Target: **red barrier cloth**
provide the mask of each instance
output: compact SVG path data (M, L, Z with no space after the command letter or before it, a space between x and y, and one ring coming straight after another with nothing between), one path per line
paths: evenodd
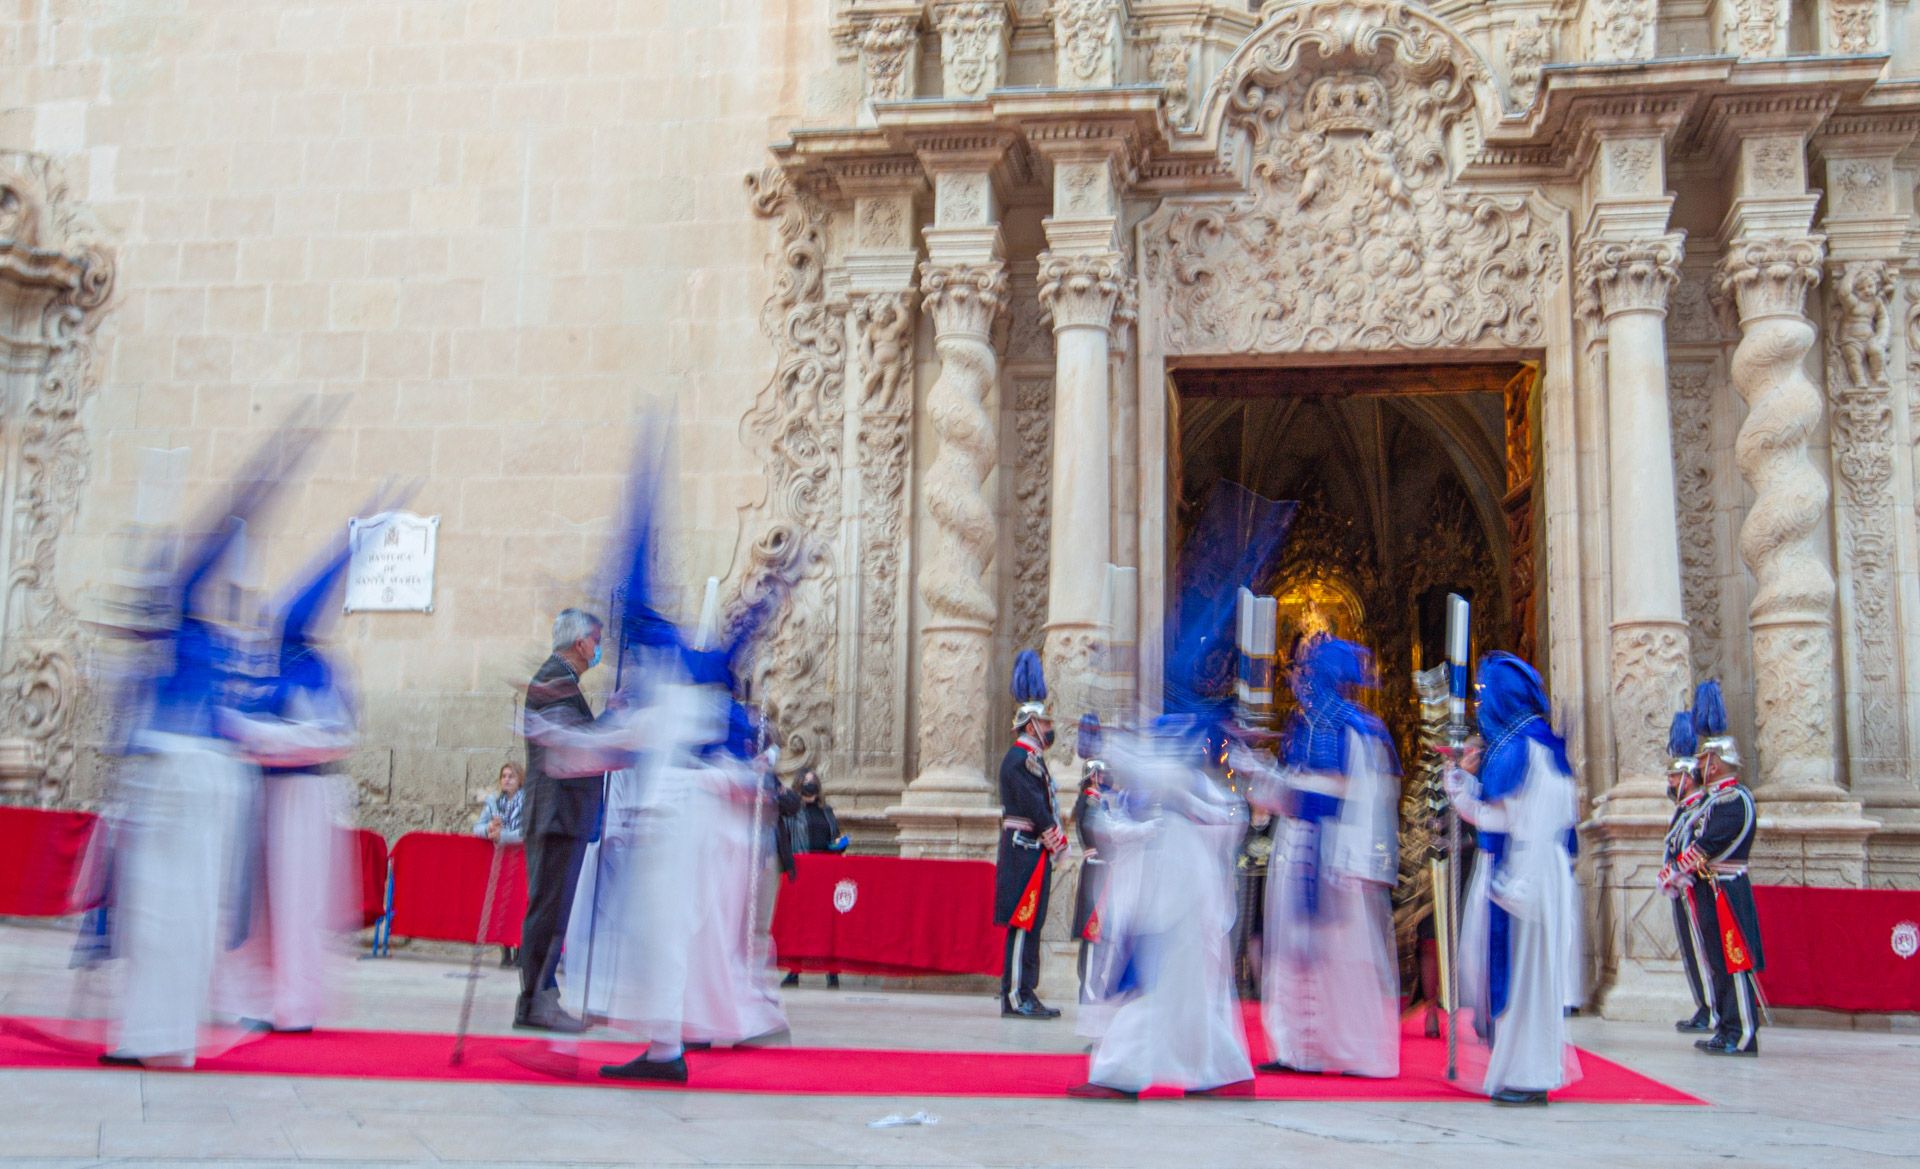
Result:
M7 807L0 809L0 916L57 917L80 911L84 907L76 903L76 882L99 818L90 813Z
M772 929L777 963L788 970L857 973L904 976L934 974L999 974L1006 931L991 924L995 866L986 862L814 854L797 856L798 874L795 882L781 881Z
M355 829L353 833L358 860L360 927L365 928L374 925L385 912L385 889L389 862L387 845L383 836L368 829Z
M403 835L393 846L391 864L394 885L392 934L396 936L475 943L495 845L481 837L417 832ZM517 947L527 903L527 877L523 845L505 845L486 942Z
M1754 889L1766 967L1758 979L1769 1002L1775 1007L1807 1007L1858 1012L1920 1013L1920 892L1887 890L1763 886Z

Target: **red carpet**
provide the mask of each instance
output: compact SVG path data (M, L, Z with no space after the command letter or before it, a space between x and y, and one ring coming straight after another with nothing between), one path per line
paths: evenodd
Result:
M1085 1055L796 1048L724 1049L690 1054L691 1081L684 1090L745 1093L891 1096L1057 1097L1087 1077ZM323 1031L301 1036L268 1035L197 1063L200 1071L227 1074L551 1084L557 1078L622 1088L597 1077L598 1065L633 1058L635 1047L603 1042L582 1043L578 1059L557 1053L545 1040L471 1037L462 1067L450 1067L451 1035L407 1032ZM1399 1079L1378 1081L1332 1076L1259 1076L1255 1095L1263 1100L1462 1101L1479 1097L1444 1080L1445 1042L1416 1037L1406 1039ZM1569 1103L1701 1104L1696 1098L1589 1053L1581 1053L1583 1079L1553 1098ZM96 1068L97 1048L51 1042L36 1034L40 1020L0 1020L0 1068Z

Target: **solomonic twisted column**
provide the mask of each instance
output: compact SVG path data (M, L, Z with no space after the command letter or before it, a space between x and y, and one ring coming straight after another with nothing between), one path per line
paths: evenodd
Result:
M1664 321L1669 294L1678 281L1685 237L1679 233L1644 239L1591 241L1582 249L1577 270L1582 309L1603 321L1607 334L1608 436L1612 549L1612 702L1620 783L1608 798L1662 798L1668 725L1673 711L1685 704L1690 690L1690 637L1685 619L1675 511Z
M1778 239L1746 239L1733 242L1721 264L1716 289L1736 304L1742 333L1732 364L1733 381L1750 408L1736 440L1737 464L1757 496L1738 537L1742 555L1759 584L1749 612L1756 688L1758 790L1773 800L1839 800L1843 794L1835 782L1833 580L1816 541L1829 496L1827 486L1809 456L1808 441L1820 425L1823 399L1801 365L1817 335L1803 312L1804 297L1820 278L1825 240L1817 235Z
M942 371L928 394L926 408L937 439L937 453L926 473L926 505L932 520L929 549L917 579L928 614L923 628L919 680L919 774L909 795L985 792L984 765L989 735L991 641L996 605L984 579L996 543L996 520L983 488L996 460L996 428L984 405L997 376L997 357L991 339L992 325L1006 303L1008 280L1004 263L923 264L921 279L924 306L933 321Z

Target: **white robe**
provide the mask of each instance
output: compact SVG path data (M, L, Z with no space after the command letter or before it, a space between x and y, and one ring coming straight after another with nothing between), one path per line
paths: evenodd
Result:
M1159 805L1158 815L1121 834L1116 864L1138 863L1141 877L1117 920L1139 966L1143 987L1118 1005L1094 1049L1089 1078L1097 1084L1134 1093L1156 1084L1200 1091L1249 1080L1253 1075L1232 978L1231 932L1236 911L1232 863L1246 824L1239 806L1200 773L1178 761L1148 759L1129 771ZM1110 907L1120 890L1110 889Z
M1302 909L1300 881L1287 859L1312 843L1312 829L1296 820L1284 820L1281 840L1270 863L1263 942L1262 1019L1274 1060L1303 1071L1334 1071L1387 1079L1399 1075L1399 974L1392 930L1391 889L1397 869L1397 782L1379 742L1349 730L1346 741L1351 773L1346 775L1340 819L1324 824L1318 914L1309 919ZM1303 779L1296 772L1273 773L1278 786Z
M775 814L758 773L734 758L721 756L707 766L695 810L706 843L700 854L699 919L690 944L685 1033L689 1040L713 1043L735 1043L785 1031L789 1025L771 972L771 945L761 907L770 905L777 874L771 870L766 844Z
M219 740L148 731L138 734L124 777L126 815L117 865L114 909L117 952L126 962L112 1051L135 1058L168 1057L190 1066L203 1041L201 1025L209 1013L215 967L233 926L236 841L246 766Z
M1520 789L1497 803L1482 803L1472 795L1455 802L1463 818L1484 830L1509 834L1505 859L1496 874L1486 853L1479 854L1463 907L1459 961L1463 1004L1485 1020L1490 1006L1488 951L1490 905L1496 898L1511 916L1507 1006L1494 1023L1494 1044L1485 1064L1482 1089L1490 1094L1501 1090L1544 1091L1561 1088L1579 1078L1577 1054L1567 1039L1564 1009L1578 973L1567 968L1579 951L1578 893L1564 836L1575 823L1577 799L1572 778L1559 770L1546 747L1531 743L1526 778Z
M607 949L612 932L610 925L623 919L622 900L630 879L640 811L637 770L629 766L610 772L601 838L586 848L564 941L564 973L560 981L563 1008L574 1015L606 1018L610 1001L613 954Z
M270 775L249 774L258 787L261 858L255 878L265 880L255 896L255 916L245 943L222 959L217 998L224 1013L266 1021L283 1030L318 1026L333 999L343 957L338 939L353 926L357 872L352 838L345 827L349 806L348 790L338 776L319 769L348 757L356 744L352 721L338 696L302 694L291 703L283 719L222 712L222 731L259 767L315 769Z

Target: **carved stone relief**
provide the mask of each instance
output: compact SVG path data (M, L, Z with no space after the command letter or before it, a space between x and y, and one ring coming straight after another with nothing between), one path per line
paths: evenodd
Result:
M897 101L912 97L914 84L913 74L919 34L917 20L911 17L889 16L868 21L858 33L859 53L865 79L865 95L872 101Z
M1834 210L1841 213L1872 214L1884 210L1891 184L1889 169L1884 162L1867 159L1851 159L1838 164L1834 169Z
M906 517L907 475L910 451L910 382L915 322L913 292L905 291L860 297L853 305L851 322L858 349L862 384L859 427L861 490L860 568L862 580L861 601L859 705L860 755L862 762L887 759L896 749L901 688L897 672L899 638L902 631L898 603Z
M1655 44L1655 0L1589 0L1588 40L1590 57L1597 61L1647 59L1653 56Z
M1171 30L1162 32L1152 45L1148 61L1148 76L1151 81L1165 87L1169 120L1176 125L1186 125L1192 121L1192 104L1190 52L1186 36Z
M1054 0L1052 9L1060 85L1069 89L1113 84L1116 80L1115 61L1119 28L1120 0Z
M1893 514L1893 408L1888 370L1894 276L1886 262L1849 261L1832 266L1828 283L1828 390L1835 463L1842 504L1842 561L1850 579L1852 663L1855 675L1848 682L1860 707L1853 758L1877 773L1904 770L1905 746L1897 644L1897 551L1891 526Z
M4 405L7 489L12 501L4 543L6 582L0 632L4 684L0 684L0 738L25 757L8 761L36 775L43 795L58 798L74 777L88 711L76 616L55 589L60 540L72 519L89 472L92 447L81 421L81 410L99 384L91 338L114 286L113 256L85 209L70 199L63 179L50 160L38 155L0 154L0 299L6 303L0 338L7 345L13 387Z
M1783 53L1786 48L1786 4L1781 0L1727 0L1723 5L1721 43L1725 48L1742 56L1769 56Z
M1876 3L1872 0L1827 0L1826 7L1829 20L1830 46L1834 52L1849 54L1868 53L1876 50L1878 46Z
M825 293L826 212L813 197L793 187L781 171L770 169L747 179L756 215L776 222L776 287L762 311L762 327L775 347L776 371L743 421L744 437L766 466L768 496L754 518L765 527L751 545L728 610L736 614L774 588L792 588L791 597L766 634L751 670L754 690L785 739L785 756L796 766L823 763L831 745L834 711L838 578L833 549L838 531L846 353L844 321Z
M980 98L1001 84L1004 77L1007 34L1006 10L1001 0L984 3L978 2L944 4L936 8L936 22L941 35L944 88L947 97Z
M1241 59L1245 70L1231 88L1226 141L1245 141L1251 153L1252 192L1238 202L1183 204L1151 226L1146 242L1146 276L1162 288L1168 352L1246 352L1536 345L1544 339L1543 308L1565 262L1559 237L1519 198L1481 194L1453 185L1450 152L1458 130L1475 126L1475 84L1486 82L1477 60L1419 7L1393 1L1365 8L1358 21L1333 0L1279 10Z
M1680 362L1669 371L1669 398L1684 609L1691 632L1690 642L1694 677L1701 678L1720 676L1724 632L1714 476L1712 404L1715 389L1712 364Z
M1523 108L1530 104L1538 88L1542 69L1553 57L1553 33L1543 25L1537 13L1522 14L1509 34L1506 48L1506 59L1511 97L1511 105Z

